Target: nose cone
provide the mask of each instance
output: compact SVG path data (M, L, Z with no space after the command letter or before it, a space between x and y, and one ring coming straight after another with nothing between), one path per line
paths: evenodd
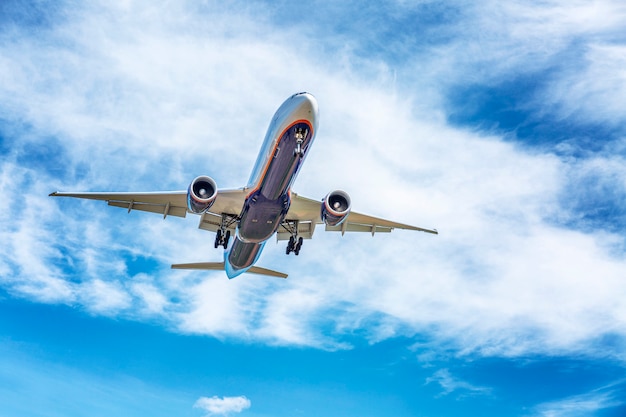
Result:
M302 92L293 95L284 103L279 112L286 116L288 119L293 120L301 119L308 120L313 128L314 134L317 130L319 113L317 99L311 94L306 92Z
M301 111L305 111L312 115L312 117L316 118L318 114L318 104L316 98L311 94L306 92L302 92L293 95L290 99L294 102L295 106Z
M294 122L298 120L305 120L309 122L313 129L314 136L318 125L318 106L316 98L311 93L302 92L290 96L279 108L276 112L272 120L272 125L277 134L281 132Z

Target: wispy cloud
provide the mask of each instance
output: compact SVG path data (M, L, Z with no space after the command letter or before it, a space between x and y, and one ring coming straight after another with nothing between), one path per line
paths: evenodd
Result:
M490 395L492 390L487 387L477 386L456 377L452 375L448 369L441 369L425 380L425 385L433 384L437 384L441 387L442 391L439 396L445 396L453 393L457 393L457 398L461 398L469 396L482 395Z
M205 411L210 415L228 415L234 413L239 413L246 409L250 408L251 404L250 400L244 396L230 397L223 397L214 396L210 397L202 397L198 399L194 405L195 408L199 408Z
M623 356L619 349L597 349L604 333L626 338L626 309L616 301L626 290L622 230L605 226L614 219L607 213L598 228L579 227L593 209L585 205L588 197L613 189L614 197L605 201L607 210L624 216L624 157L613 151L575 162L553 152L513 143L499 135L448 125L442 98L450 88L467 83L490 85L526 72L552 75L528 107L550 119L577 114L582 124L606 120L623 127L621 45L614 32L624 8L613 2L596 2L592 21L580 21L588 6L554 1L528 6L523 1L463 7L438 28L445 32L435 46L409 44L406 62L383 61L379 56L356 56L356 49L323 50L303 32L271 25L271 7L255 16L182 4L141 7L131 4L81 6L37 32L18 26L1 33L0 62L2 116L3 156L0 179L1 282L13 294L38 301L79 304L96 314L120 314L139 319L158 316L178 331L334 349L348 346L343 338L364 329L373 342L398 335L422 333L461 352L512 356L535 352ZM297 259L288 258L271 243L259 263L284 266L291 279L280 283L244 276L230 282L220 275L170 271L169 263L219 259L206 233L197 229L197 218L163 220L145 213L130 213L92 202L51 200L44 196L55 188L95 190L183 189L196 174L214 175L220 187L239 187L245 182L272 113L287 95L306 88L319 98L322 116L319 137L294 190L320 199L329 189L344 188L351 194L355 210L440 229L440 237L399 232L386 236L336 236L318 231ZM554 62L582 32L592 34L594 41L555 72ZM135 256L155 260L148 271L133 272L128 267ZM584 60L583 71L572 70Z
M612 384L590 392L540 404L534 408L532 417L584 417L600 415L601 412L617 407L622 406L624 403L616 389L615 385L623 385L623 380L616 384Z

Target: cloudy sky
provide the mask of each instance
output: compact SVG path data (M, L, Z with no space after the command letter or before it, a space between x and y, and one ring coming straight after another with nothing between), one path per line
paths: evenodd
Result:
M626 4L619 0L463 1L306 2L272 1L4 1L0 5L0 408L5 416L422 416L617 417L626 414ZM246 274L230 281L220 272L171 271L169 264L221 260L211 233L198 229L198 217L170 218L112 208L101 202L48 198L51 191L148 191L185 189L196 175L210 175L222 189L245 185L273 112L291 93L313 92L320 106L320 129L294 188L299 194L318 199L334 188L348 191L355 210L441 231L439 236L401 231L378 236L316 233L297 256L284 256L284 243L268 243L258 265L290 273L287 281Z

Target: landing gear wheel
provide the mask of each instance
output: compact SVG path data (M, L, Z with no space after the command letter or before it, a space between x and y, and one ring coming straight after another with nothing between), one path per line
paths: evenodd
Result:
M303 242L303 238L299 236L297 245L295 245L294 252L296 256L298 256L300 252Z
M239 220L237 216L230 214L223 213L220 226L217 228L214 246L216 249L220 246L227 250L229 242L231 235L231 229L235 228L234 224Z
M227 230L225 235L224 240L223 246L225 250L227 249L231 235L231 234L230 230Z
M293 252L294 252L296 256L299 255L303 242L303 237L298 236L298 220L286 220L282 223L282 227L290 234L287 245L286 250L286 254L288 255Z
M295 248L295 239L292 235L289 239L288 244L286 250L286 254L289 255Z
M214 244L215 249L216 247L217 249L219 245L220 246L222 238L222 233L221 229L218 229L217 232Z

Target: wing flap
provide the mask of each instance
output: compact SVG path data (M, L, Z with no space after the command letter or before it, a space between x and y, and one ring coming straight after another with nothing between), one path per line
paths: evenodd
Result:
M136 210L155 213L162 214L165 219L168 215L186 218L187 210L185 207L181 207L173 206L166 204L153 204L139 203L124 201L108 201L108 205L111 206L124 208L129 210L129 213L132 210Z
M325 229L327 231L336 231L344 233L347 232L368 232L373 235L377 233L390 233L393 229L390 227L383 227L375 225L362 224L358 224L346 222L337 226L326 226Z
M353 212L351 212L346 220L348 224L366 225L372 227L372 226L391 229L389 231L396 229L411 230L424 232L434 234L438 234L437 229L431 229L423 228L401 223Z

